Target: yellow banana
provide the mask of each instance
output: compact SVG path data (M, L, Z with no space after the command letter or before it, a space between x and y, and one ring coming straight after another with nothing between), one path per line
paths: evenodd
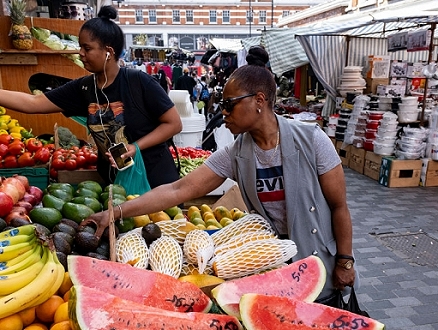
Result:
M26 252L35 248L36 240L35 236L31 241L14 245L5 247L0 247L0 262L7 261L17 257L22 254Z
M48 255L48 259L42 270L34 280L19 290L11 294L0 297L0 319L11 315L23 310L40 304L56 293L62 283L64 275L64 269L57 259L54 251L49 251Z
M8 260L9 261L0 262L0 269L4 269L7 267L11 267L29 257L35 252L34 250L30 250L20 255L15 258ZM41 246L37 244L37 248L41 248ZM41 255L41 250L40 253Z
M49 252L49 248L45 248L43 257L37 262L21 271L17 273L6 275L0 275L0 295L7 295L17 291L32 282L36 278L43 268L47 261Z
M10 237L12 237L20 235L34 235L35 233L36 228L35 225L29 224L31 225L26 225L10 229L3 232L0 232L0 239L4 239Z
M14 245L31 241L35 236L35 234L32 234L28 235L19 235L6 238L2 239L0 239L0 248Z
M0 263L0 275L6 275L16 273L21 271L29 267L35 263L41 260L42 256L41 254L42 250L41 244L34 249L36 250L31 250L25 253L18 257L6 262ZM10 261L11 262L16 259L22 259L22 260L11 265ZM21 256L28 255L24 260ZM32 252L31 254L27 255L27 253Z

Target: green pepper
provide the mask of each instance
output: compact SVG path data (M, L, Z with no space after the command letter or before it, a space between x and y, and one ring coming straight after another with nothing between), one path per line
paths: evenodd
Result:
M27 139L32 138L35 136L31 133L32 131L32 129L31 129L28 131L24 129L20 131L20 135L21 133L22 138Z

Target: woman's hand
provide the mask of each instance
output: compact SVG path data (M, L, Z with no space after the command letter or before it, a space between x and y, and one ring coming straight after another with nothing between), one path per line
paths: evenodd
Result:
M122 154L121 157L123 159L130 157L134 158L136 151L136 146L133 144L127 144L126 147L128 151ZM107 157L112 167L117 168L116 163L110 152L106 152L105 154Z
M104 231L109 225L110 219L110 215L108 210L104 211L93 214L86 219L85 219L80 223L80 227L83 227L89 225L87 224L93 223L96 227L95 237L96 236L99 240L102 236Z

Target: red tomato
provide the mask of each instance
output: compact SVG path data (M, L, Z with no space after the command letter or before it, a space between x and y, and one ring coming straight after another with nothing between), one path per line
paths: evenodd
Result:
M93 165L97 163L98 155L94 153L90 153L88 157L87 162L88 164Z
M77 168L83 168L86 164L87 163L86 159L84 155L77 155L76 158L76 162Z
M75 170L77 168L77 164L75 159L70 158L65 161L65 169L68 170Z
M51 178L56 179L58 178L58 171L53 168L50 168L50 172L49 173Z
M55 169L56 170L63 170L65 167L65 162L63 157L56 157L58 158L53 158L51 163L51 167Z

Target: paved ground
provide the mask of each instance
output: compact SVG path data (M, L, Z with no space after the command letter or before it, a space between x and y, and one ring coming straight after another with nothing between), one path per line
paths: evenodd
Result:
M353 221L354 231L353 242L361 286L357 291L359 303L374 318L385 324L387 330L425 330L438 329L438 187L388 188L381 185L376 181L345 167L348 202Z

